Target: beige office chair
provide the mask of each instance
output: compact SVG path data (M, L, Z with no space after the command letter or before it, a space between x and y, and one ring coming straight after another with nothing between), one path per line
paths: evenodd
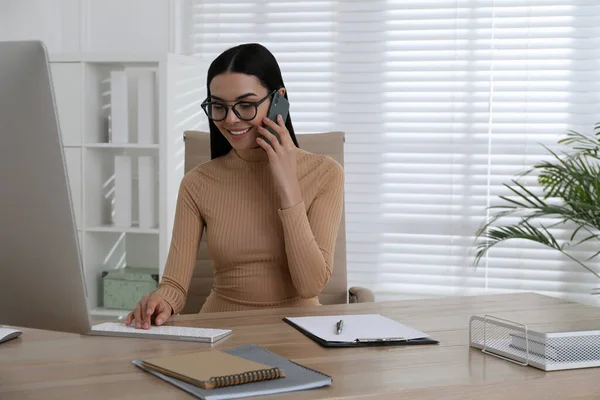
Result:
M346 244L345 220L343 212L335 247L332 277L318 298L322 304L333 304L361 302L374 302L374 295L369 289L358 287L347 289ZM210 293L213 283L213 269L207 246L206 235L203 235L194 272L191 281L186 304L181 313L197 313ZM340 131L320 134L307 134L297 135L298 142L302 149L312 153L328 155L344 166L344 134ZM208 132L192 131L185 131L185 173L202 163L210 160L210 141Z

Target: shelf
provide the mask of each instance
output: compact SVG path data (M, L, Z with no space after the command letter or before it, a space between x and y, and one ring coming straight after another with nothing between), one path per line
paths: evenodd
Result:
M150 149L159 149L159 144L148 144L126 143L121 144L117 143L90 143L85 145L86 148L98 148L103 149L101 148L112 149L139 149L143 150Z
M85 229L86 232L119 233L127 233L148 234L159 234L159 228L145 229L140 228L136 227L123 228L114 226L107 225L105 226L100 226L90 227Z
M114 310L102 308L103 300L101 273L105 271L126 266L156 268L159 276L168 256L178 188L184 175L185 145L181 139L184 131L205 128L205 116L194 106L206 98L206 90L196 84L204 79L208 65L195 57L165 53L153 53L151 49L143 46L132 52L112 51L94 53L73 51L78 46L69 46L64 53L49 53L60 104L59 109L61 120L66 121L63 137L72 194L76 208L78 239L81 246L88 298L87 304L94 319L115 320L128 314L123 310ZM111 85L113 74L117 70L134 79L127 80L127 139L121 139L127 143L114 143L112 109L113 89ZM148 91L148 86L139 85L139 77L152 71L156 80L152 95L141 97L156 100L153 125L139 118L138 88ZM119 210L127 214L127 204L131 203L131 218L126 214L127 227L115 226L115 221L119 221ZM145 139L137 133L151 130L146 125L152 125L152 135ZM147 224L143 218L149 215L149 209L154 213ZM151 204L140 202L140 192L143 199L152 199ZM97 49L102 50L103 41L96 41ZM116 87L115 94L124 92L122 87ZM147 110L149 104L141 103L142 110ZM125 183L131 179L131 190ZM101 33L111 29L104 26ZM154 196L149 196L151 186Z
M50 62L73 62L106 63L159 63L165 59L165 54L157 53L80 53L74 52L76 53L55 53L49 55Z
M198 57L194 56L174 53L162 52L159 53L147 52L134 53L130 52L78 52L56 53L50 52L48 60L52 63L82 63L127 64L159 64L171 60L181 65L192 65L197 67L201 61Z

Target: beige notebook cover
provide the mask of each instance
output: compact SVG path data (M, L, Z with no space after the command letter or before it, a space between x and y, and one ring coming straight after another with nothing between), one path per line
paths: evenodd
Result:
M284 377L285 375L282 370L260 363L252 361L217 350L202 352L197 352L174 356L160 357L143 360L143 365L160 373L206 389L210 389Z

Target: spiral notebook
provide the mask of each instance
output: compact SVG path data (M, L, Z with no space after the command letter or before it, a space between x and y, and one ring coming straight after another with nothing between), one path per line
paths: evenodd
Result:
M285 377L277 379L258 381L244 384L207 389L202 388L183 381L160 373L144 366L141 359L133 361L134 365L202 400L223 400L290 392L294 391L315 389L329 386L333 383L331 376L291 361L260 346L251 344L221 350L225 353L229 354L277 368L285 372Z
M285 376L284 372L277 368L216 350L147 359L142 361L143 365L150 369L205 389L212 389L220 387L236 385L252 382L280 378Z

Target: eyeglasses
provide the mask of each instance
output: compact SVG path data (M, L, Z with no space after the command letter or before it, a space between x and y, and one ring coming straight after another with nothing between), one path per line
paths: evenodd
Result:
M241 120L246 121L251 121L256 117L259 105L263 103L267 99L278 91L274 90L266 96L260 100L255 102L244 101L240 101L232 105L231 108L236 116ZM225 120L227 116L230 107L220 102L210 102L208 98L200 105L208 117L212 120L218 122Z

